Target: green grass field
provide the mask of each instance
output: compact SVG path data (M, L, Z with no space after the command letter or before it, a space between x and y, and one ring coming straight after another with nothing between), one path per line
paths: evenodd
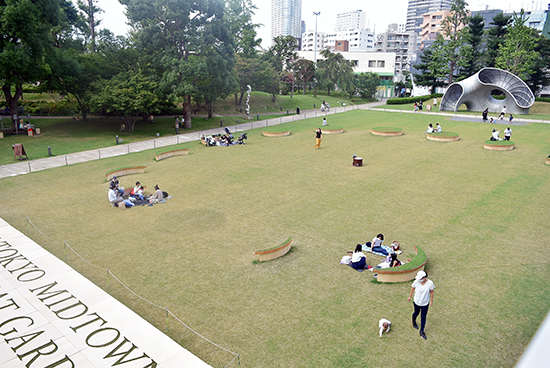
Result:
M550 124L534 124L514 127L512 138L517 147L512 151L487 151L482 148L492 129L486 124L454 121L438 116L358 110L329 116L329 124L344 127L345 134L323 135L321 150L315 150L314 129L321 123L315 119L286 124L293 134L280 138L264 138L260 129L249 131L246 146L204 147L198 141L177 146L190 149L190 154L155 162L153 150L0 180L3 218L26 233L25 215L49 238L66 241L88 261L110 270L141 296L168 309L207 338L240 355L241 367L513 367L548 312L550 303L550 238L548 230L550 167L544 164L550 149ZM388 284L374 283L370 271L359 273L338 262L355 245L371 239L382 232L388 244L397 239L404 251L402 260L412 259L415 244L428 254L427 272L436 285L434 306L429 310L425 342L410 325L409 283ZM122 186L130 187L137 179L149 189L157 184L174 197L165 204L122 211L109 207L105 173L116 167L147 165L146 174L120 177ZM49 240L30 227L30 236L57 256L115 296L160 329L166 332L166 312L141 302L107 277L105 272L87 265L69 252L65 255L62 242ZM199 340L170 319L169 336L214 367L224 367L233 357ZM291 235L293 248L285 257L259 264L253 252L280 244ZM460 141L443 143L425 140L425 126L438 122L447 130L460 134ZM382 126L403 128L404 135L396 137L373 136L370 129ZM383 317L392 321L392 331L380 340L376 323ZM353 153L363 158L363 167L352 167ZM378 264L382 258L368 255L368 264Z

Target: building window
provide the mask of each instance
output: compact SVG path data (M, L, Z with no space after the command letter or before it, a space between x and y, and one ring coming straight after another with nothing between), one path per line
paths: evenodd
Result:
M369 60L368 65L369 68L375 68L376 66L376 61L372 60Z
M383 60L378 60L377 63L377 67L380 68L384 68L385 66L385 61Z

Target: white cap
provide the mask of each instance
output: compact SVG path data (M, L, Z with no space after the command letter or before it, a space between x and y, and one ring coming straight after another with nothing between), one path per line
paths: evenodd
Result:
M426 272L422 271L418 271L416 276L415 279L416 280L420 280L425 277L426 277Z

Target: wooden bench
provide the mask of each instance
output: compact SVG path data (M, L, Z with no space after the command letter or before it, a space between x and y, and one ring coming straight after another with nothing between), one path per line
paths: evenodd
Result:
M403 135L403 130L399 128L387 127L374 127L376 128L372 128L371 132L373 135L384 136L398 136Z
M262 135L268 137L282 137L290 135L290 130L287 131L277 132L262 131Z
M275 259L280 257L286 254L291 248L292 237L290 237L279 245L274 247L269 248L262 250L256 251L255 254L259 256L261 262Z
M427 261L427 257L425 252L419 247L415 246L417 253L416 257L410 262L397 267L391 268L377 269L373 269L373 272L378 274L377 279L378 282L402 282L409 281L414 279L418 271L423 270Z
M188 155L190 149L180 149L176 150L173 150L160 153L155 155L156 160L159 161L166 158L183 155Z
M454 141L458 141L460 138L458 133L450 132L435 132L431 133L426 133L426 137L428 140L444 142Z
M513 150L515 145L514 142L510 141L503 140L501 141L492 141L488 140L484 142L484 149L489 150Z
M341 134L344 132L344 128L339 127L335 127L329 128L323 127L321 128L322 134Z
M549 165L550 165L550 157L547 157L546 160L546 164Z
M130 167L118 169L111 171L106 174L106 177L108 181L112 179L112 178L116 176L117 177L132 174L140 173L144 173L145 171L146 166L139 166L135 167Z

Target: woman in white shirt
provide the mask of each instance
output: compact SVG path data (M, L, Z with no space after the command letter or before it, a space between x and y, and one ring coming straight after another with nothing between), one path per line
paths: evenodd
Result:
M435 286L432 281L427 278L428 274L424 271L418 271L415 280L411 286L411 291L408 300L410 302L414 292L414 312L412 316L412 324L415 329L418 329L416 319L420 313L421 319L421 324L419 334L423 339L427 339L424 330L426 322L426 318L429 306L433 305L434 291Z
M365 255L362 251L362 245L358 243L352 255L350 266L355 269L364 269L368 267L366 263L366 257Z

